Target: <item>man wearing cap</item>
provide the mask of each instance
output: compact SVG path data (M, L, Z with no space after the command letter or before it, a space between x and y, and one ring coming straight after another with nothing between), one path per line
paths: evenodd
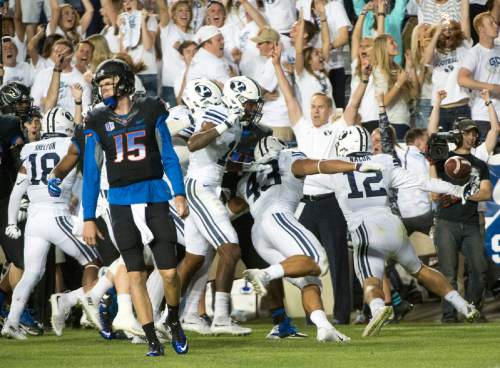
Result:
M469 161L472 167L471 174L477 176L480 181L480 191L469 198L465 204L454 200L448 196L439 196L434 236L434 241L438 251L439 265L441 271L448 279L455 289L457 285L457 275L458 257L459 251L465 256L469 271L469 280L465 298L480 310L483 303L487 277L487 262L484 251L483 240L481 235L478 208L478 202L491 199L492 189L488 168L484 161L477 158L471 153L472 149L478 145L479 139L479 129L476 123L469 119L463 119L457 125L460 135L456 142L456 149L449 152L449 157L456 156L462 157ZM456 184L462 185L464 180L449 178L444 171L445 159L432 165L430 169L431 177L438 178ZM452 305L443 299L442 310L442 322L447 323L457 322L457 315ZM483 315L481 320L486 321Z
M200 28L195 36L195 42L197 42L199 50L193 58L187 77L187 81L198 78L207 78L216 81L222 86L226 79L230 78L230 70L227 61L224 57L224 37L217 27L208 25Z
M261 57L255 60L256 66L256 72L254 77L264 91L264 103L262 111L263 115L260 123L271 128L281 128L290 127L290 122L284 97L279 91L277 79L271 56L275 45L280 39L279 33L275 30L269 27L263 27L256 36L250 39L255 43ZM287 137L279 137L286 140Z

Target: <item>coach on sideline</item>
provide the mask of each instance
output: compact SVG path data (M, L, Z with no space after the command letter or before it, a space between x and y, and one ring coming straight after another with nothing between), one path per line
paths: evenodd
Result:
M298 220L319 239L327 253L334 292L334 309L333 314L337 324L350 324L351 300L351 293L347 241L347 225L330 183L332 176L319 174L306 177L304 185L304 196L302 200L306 204ZM311 115L309 119L304 116L298 103L286 78L280 63L281 47L276 43L273 52L273 62L281 91L285 98L291 125L297 140L299 149L305 153L307 157L314 159L328 159L336 156L335 145L337 134L348 125L352 125L356 119L358 106L367 86L368 76L363 77L363 81L353 94L351 101L342 118L334 123L329 121L332 114L333 100L328 96L319 92L313 95L311 101Z

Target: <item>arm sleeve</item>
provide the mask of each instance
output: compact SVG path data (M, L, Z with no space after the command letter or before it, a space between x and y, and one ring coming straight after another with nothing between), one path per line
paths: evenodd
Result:
M399 188L412 189L410 188L425 190L423 191L452 195L460 198L462 194L462 188L445 181L437 179L414 175L410 172L400 167L396 167L392 170L391 181L391 187Z
M156 139L161 155L164 171L171 183L174 192L174 196L180 195L185 196L185 191L181 166L180 165L179 160L173 148L170 135L165 123L165 116L160 116L156 123Z
M11 193L8 206L8 224L17 224L17 216L21 204L21 200L27 189L29 185L29 182L27 174L21 173L19 172L16 179L16 182Z
M391 20L391 21L402 22L403 18L404 18L408 1L409 0L396 0L394 7L390 14L387 16L392 19Z
M103 152L99 137L93 130L85 130L85 146L83 172L83 181L82 198L84 221L93 220L95 217L97 203L100 187L100 178L103 159Z

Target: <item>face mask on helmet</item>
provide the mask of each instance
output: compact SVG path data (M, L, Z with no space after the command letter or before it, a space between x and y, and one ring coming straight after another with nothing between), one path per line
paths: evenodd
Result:
M287 145L281 140L272 136L268 136L261 139L257 144L254 149L254 161L261 161L266 158L271 159L277 157L280 151L287 148Z
M371 151L371 145L370 136L367 130L360 126L350 126L341 131L337 139L336 148L336 154L340 157L344 157L360 153L365 154Z
M262 116L261 110L262 112L263 103L261 90L258 84L250 78L243 76L230 78L224 85L223 98L224 103L230 108L235 107L244 110L244 114L240 121L243 126L246 126L252 124L258 124Z
M31 119L32 101L30 94L29 88L18 82L10 82L0 88L0 111L4 114L17 116L23 122L29 121Z

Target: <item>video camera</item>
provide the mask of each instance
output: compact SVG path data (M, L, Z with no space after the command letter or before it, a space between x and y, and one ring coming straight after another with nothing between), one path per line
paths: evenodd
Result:
M456 129L446 132L441 132L433 133L430 137L428 143L428 150L427 154L432 161L439 161L448 159L449 155L449 148L448 143L456 143L458 138L460 138L461 134L460 130Z

